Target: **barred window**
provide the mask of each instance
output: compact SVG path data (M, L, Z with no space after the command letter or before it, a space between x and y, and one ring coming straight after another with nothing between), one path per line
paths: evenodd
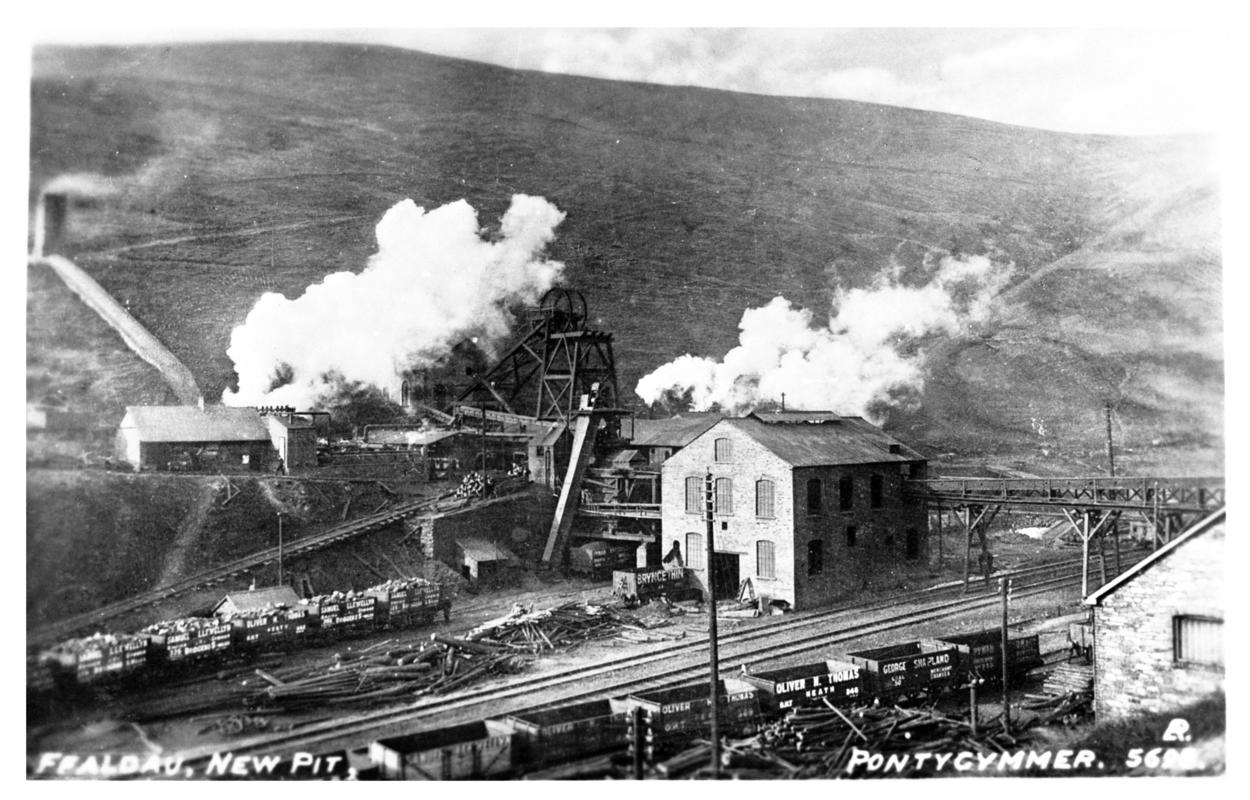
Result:
M759 578L775 578L775 547L773 542L760 540L756 543L757 558L757 567L756 572Z
M714 440L714 461L722 463L732 461L732 441L727 438L718 438Z
M705 557L703 537L701 534L691 532L686 534L686 566L693 569L700 569L704 568L705 562Z
M714 509L716 514L727 515L732 515L733 511L732 486L732 480L729 478L717 478L715 481L715 504Z
M1220 619L1200 616L1179 615L1173 617L1174 660L1181 663L1223 666L1222 626L1224 622Z
M687 513L703 513L703 479L699 477L687 477L685 480L685 508Z
M883 497L884 481L883 476L875 474L870 477L870 506L873 508L881 508L883 504Z
M823 571L823 542L818 540L813 540L808 542L808 572L809 576L820 575Z
M765 479L761 479L756 482L756 491L755 512L757 517L765 517L769 518L774 517L775 511L774 505L775 489L773 481Z
M839 504L840 510L844 511L851 510L853 506L854 480L852 476L847 475L840 478L839 483Z
M820 514L822 506L822 483L820 479L816 478L812 478L807 481L807 510L809 514Z

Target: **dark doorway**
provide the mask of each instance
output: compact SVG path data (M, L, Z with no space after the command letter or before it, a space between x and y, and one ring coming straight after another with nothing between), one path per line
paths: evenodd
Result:
M739 554L714 552L712 569L713 591L713 596L716 600L737 598L739 586Z
M918 558L920 554L920 539L917 529L909 527L906 531L905 545L906 549L906 558L909 560L914 560Z

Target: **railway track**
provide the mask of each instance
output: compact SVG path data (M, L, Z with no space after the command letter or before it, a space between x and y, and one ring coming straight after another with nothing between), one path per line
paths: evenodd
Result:
M199 589L215 586L277 561L278 550L277 546L261 550L166 585L149 590L120 601L42 626L27 632L27 648L48 645L89 629L98 627L109 620ZM368 515L286 544L283 549L283 558L298 557L379 530L418 513L450 511L491 502L511 495L506 491L498 497L473 503L466 498L457 498L450 492L434 497L402 503L388 510Z
M431 699L414 705L380 710L313 724L302 729L231 742L230 750L235 754L269 754L358 748L369 740L462 721L563 704L582 699L616 696L664 685L694 680L706 675L706 635L655 649L552 674L534 675L485 686L452 697ZM1000 598L990 591L962 597L958 585L915 593L851 609L806 612L777 623L720 635L721 662L730 669L764 659L773 660L912 625L996 606ZM1008 572L1015 582L1014 597L1023 598L1080 585L1080 567L1069 562ZM205 764L220 748L207 746L180 753L187 765ZM916 602L920 606L899 613L898 605ZM559 692L547 701L534 698L543 692Z

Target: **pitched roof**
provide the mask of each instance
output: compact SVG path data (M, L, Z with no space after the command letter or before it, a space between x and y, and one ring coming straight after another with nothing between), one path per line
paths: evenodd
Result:
M137 430L140 440L148 442L216 442L239 441L269 441L270 435L267 426L256 409L248 407L208 406L201 408L195 406L182 405L178 406L129 406L122 427L132 427Z
M1101 600L1140 575L1189 541L1200 535L1217 530L1222 532L1225 522L1225 508L1221 507L1185 530L1174 539L1093 592L1083 601L1085 605L1094 606L1099 604Z
M227 610L231 613L265 608L278 605L292 607L299 604L300 598L291 587L282 585L232 593L225 596L214 608L214 614L224 606L230 606Z
M724 417L719 414L690 413L686 415L662 419L635 418L632 442L632 447L684 447Z
M779 414L755 415L724 420L725 424L734 426L794 467L896 462L900 463L923 460L923 456L893 437L859 417L841 417L823 412L820 418L810 418L811 412L780 412ZM781 417L782 421L768 422L763 419Z
M511 561L517 560L516 556L504 547L487 539L473 536L456 536L455 541L460 547L466 557L471 557L478 561L492 561L496 560Z

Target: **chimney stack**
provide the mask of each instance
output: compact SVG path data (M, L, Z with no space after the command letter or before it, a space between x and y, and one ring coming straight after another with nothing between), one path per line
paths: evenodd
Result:
M45 192L40 197L36 210L33 255L39 258L59 248L68 210L68 195L60 192Z

